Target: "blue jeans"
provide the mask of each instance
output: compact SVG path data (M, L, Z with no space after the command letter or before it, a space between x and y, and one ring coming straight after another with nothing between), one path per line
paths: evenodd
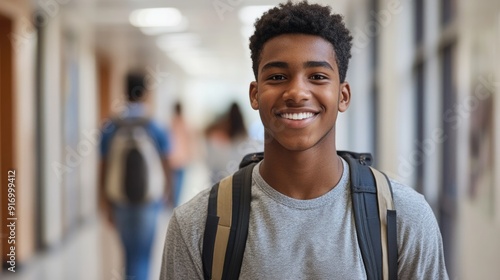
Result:
M125 254L125 262L126 272L125 279L144 280L148 279L151 255L151 250L156 230L157 221L162 205L162 201L157 201L142 205L113 205L114 215L114 219L117 230L121 238Z

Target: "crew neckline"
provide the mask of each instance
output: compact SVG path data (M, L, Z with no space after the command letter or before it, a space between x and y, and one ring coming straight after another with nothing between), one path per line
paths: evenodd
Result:
M259 171L260 162L256 164L252 172L252 180L254 185L270 198L279 203L292 208L301 209L310 209L320 207L328 203L333 202L341 197L345 192L349 183L349 167L346 161L341 158L343 165L343 172L341 178L335 187L323 195L316 198L303 200L293 198L281 193L270 186L262 177Z

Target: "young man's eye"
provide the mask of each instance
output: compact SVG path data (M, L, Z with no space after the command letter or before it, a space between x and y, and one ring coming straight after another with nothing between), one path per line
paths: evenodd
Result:
M285 78L285 76L283 75L274 75L270 77L269 80L277 81L280 80L284 80Z
M327 79L327 77L323 75L317 74L314 75L313 76L312 74L311 79L316 80L322 80Z

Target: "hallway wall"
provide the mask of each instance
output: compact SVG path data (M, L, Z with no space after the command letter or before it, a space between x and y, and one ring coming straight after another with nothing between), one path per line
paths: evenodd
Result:
M9 167L11 170L13 166L16 171L15 187L16 191L16 228L16 261L21 262L27 259L33 254L35 247L34 216L30 213L34 213L35 179L35 139L34 135L35 129L34 71L35 67L34 60L36 41L36 33L31 26L30 21L32 16L29 1L21 1L0 3L0 14L10 20L13 28L7 33L2 33L1 40L5 40L10 45L12 52L12 60L11 69L4 69L10 72L12 87L9 91L3 83L2 94L10 95L9 99L2 98L2 102L12 101L11 107L13 114L12 119L3 119L2 122L11 122L12 132L2 130L2 142L11 137L12 145L11 149L14 165ZM2 233L6 227L5 220L7 207L2 200L2 220ZM6 239L2 239L2 260L6 257L11 244L7 247ZM7 197L7 181L2 180L1 184L2 198ZM3 166L1 174L8 174L3 170L8 166ZM5 56L5 48L1 52Z
M500 202L499 138L500 118L499 102L500 52L500 2L489 0L474 1L460 0L433 1L357 0L349 2L346 18L354 37L353 56L348 76L353 92L353 103L340 126L341 144L355 150L370 150L370 139L375 139L374 150L377 166L388 174L424 194L439 220L444 242L448 269L452 278L469 279L494 279L500 275L500 268L493 263L500 258L499 252L500 240L493 236L499 236ZM369 126L377 127L374 138L370 138ZM375 121L371 119L370 106L374 102Z
M459 172L459 205L458 210L459 224L457 228L457 275L464 279L496 279L500 273L500 268L495 260L500 259L500 193L500 69L500 11L500 2L484 0L473 2L462 0L460 4L460 14L461 20L459 26L461 37L459 56L461 64L458 68L459 91L461 111L468 113L461 124L459 139L459 170L469 172Z

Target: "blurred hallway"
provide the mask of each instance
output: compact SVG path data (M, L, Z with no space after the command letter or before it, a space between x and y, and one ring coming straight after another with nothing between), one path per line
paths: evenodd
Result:
M61 280L72 279L76 280L99 279L108 279L113 280L126 279L123 269L122 253L116 232L110 228L106 221L100 219L96 219L88 222L72 233L56 247L49 250L38 253L34 257L17 269L15 274L7 272L0 273L2 279L9 280ZM166 228L171 213L165 210L160 217L159 228L157 232L154 247L150 279L158 279L160 271L159 263L160 264Z
M0 279L11 280L64 280L68 279L75 280L102 279L117 280L126 279L124 271L122 249L116 232L103 217L98 216L85 222L76 230L69 233L57 246L37 253L16 270L15 274L6 271L0 272ZM172 212L168 209L163 209L158 220L158 226L153 247L152 256L151 274L149 279L158 279L160 271L160 265L167 226ZM186 185L192 185L199 186L199 189L193 188L188 189L182 195L180 202L184 202L195 195L204 188L209 186L208 172L202 163L192 163L186 172Z
M99 208L99 142L105 121L127 110L124 79L129 71L145 72L148 92L147 113L168 131L172 126L173 104L178 100L183 104L184 118L195 134L195 157L188 167L180 202L185 202L210 185L211 168L208 164L210 126L220 120L233 102L240 106L250 142L241 143L229 153L234 159L216 158L223 172L229 173L236 168L237 160L250 150L260 150L264 133L258 112L249 107L248 86L253 79L248 43L254 20L278 1L190 0L5 0L0 2L0 152L1 159L0 218L0 257L4 267L0 278L9 280L26 279L123 279L122 253L116 233L108 225ZM349 110L339 116L337 131L337 149L373 153L374 165L389 175L423 194L437 217L443 237L447 265L452 279L500 279L500 132L500 1L496 0L337 0L313 0L331 5L334 11L343 14L353 37L352 57L347 75L353 94ZM164 236L170 213L163 211L157 231L151 279L157 279ZM16 267L15 274L8 270L12 258ZM6 226L15 223L15 230Z

